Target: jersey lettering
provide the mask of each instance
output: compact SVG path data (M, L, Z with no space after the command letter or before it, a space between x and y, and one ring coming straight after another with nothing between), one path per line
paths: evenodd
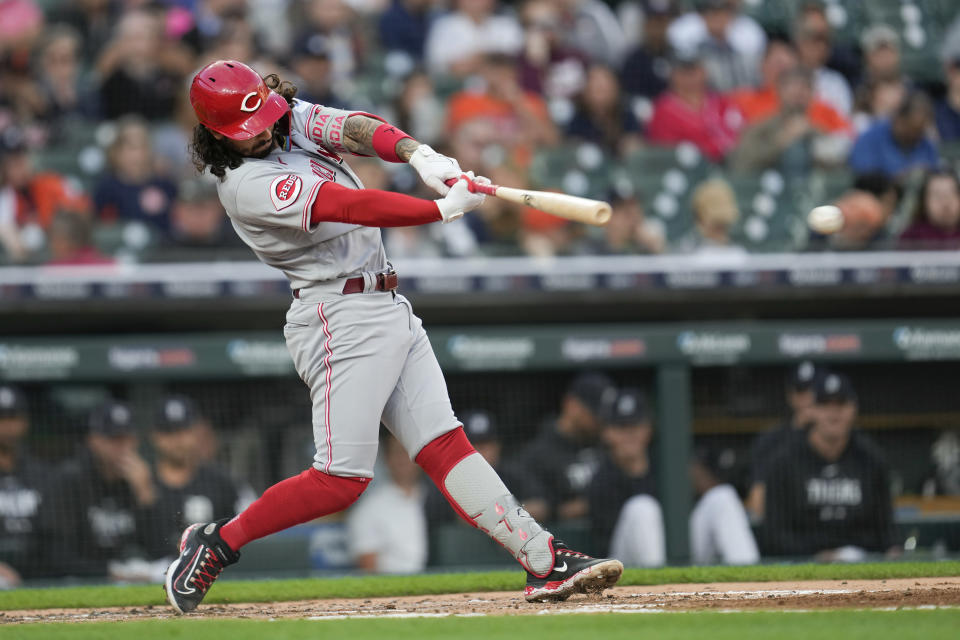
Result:
M311 129L310 134L311 140L319 144L322 142L324 125L328 116L322 114L314 123Z
M318 144L322 144L323 138L323 131L327 121L330 116L326 114L321 113L321 106L315 106L313 112L313 118L307 120L307 126L311 128L307 133L308 137L314 142Z
M100 547L111 547L117 544L125 536L132 534L136 528L135 519L132 512L117 506L109 502L101 506L93 505L88 508L87 514L90 525Z
M337 116L331 124L327 134L327 138L334 147L336 151L341 152L347 150L341 145L343 124L347 116L341 115L342 116Z
M810 478L807 482L806 490L808 504L815 505L844 506L852 507L861 505L862 500L862 488L859 478L833 478L829 479L819 478Z
M314 107L312 117L308 119L305 127L308 138L317 145L314 152L338 163L342 163L342 158L334 152L323 147L325 136L325 129L331 117L330 115L321 113L321 106ZM337 151L344 151L343 147L339 143L341 136L338 127L335 138L330 131L327 135L328 142L333 144ZM337 120L343 120L342 116Z
M33 489L23 488L16 488L12 490L0 491L0 517L11 518L26 518L33 517L36 513L41 500L39 492Z
M325 147L317 146L315 153L324 157L338 164L342 164L343 160L340 156L335 153L324 148Z
M334 170L325 166L317 160L311 159L310 164L312 172L319 177L327 181L336 181L336 175Z
M270 196L276 210L280 211L292 205L297 199L302 188L302 181L299 176L292 174L280 176L273 180L270 187Z

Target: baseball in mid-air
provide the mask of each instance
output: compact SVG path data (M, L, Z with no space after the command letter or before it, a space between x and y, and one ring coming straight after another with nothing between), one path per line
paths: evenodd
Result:
M818 233L826 235L834 233L838 231L843 227L844 221L844 217L841 209L833 205L825 205L816 207L810 211L807 217L808 224L811 229Z

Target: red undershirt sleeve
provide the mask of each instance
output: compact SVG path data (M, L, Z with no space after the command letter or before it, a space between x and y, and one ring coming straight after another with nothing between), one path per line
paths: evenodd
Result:
M310 219L311 227L320 222L340 222L373 227L399 227L420 225L441 220L441 214L435 201L416 198L402 194L374 189L350 189L331 182L324 182L321 187L312 205Z

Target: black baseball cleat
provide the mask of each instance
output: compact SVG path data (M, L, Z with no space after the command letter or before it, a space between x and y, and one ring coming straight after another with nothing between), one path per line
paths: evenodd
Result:
M550 574L541 578L528 572L524 595L527 602L563 601L575 593L599 593L617 582L623 571L623 565L619 560L594 558L583 553L569 549L564 543L554 539L553 544L555 552L554 567Z
M217 522L193 524L186 528L181 537L178 558L171 563L165 574L164 588L167 600L176 611L181 614L193 611L203 599L212 584L219 576L223 568L238 561L240 554L230 549L220 536L219 530L230 519L225 519Z

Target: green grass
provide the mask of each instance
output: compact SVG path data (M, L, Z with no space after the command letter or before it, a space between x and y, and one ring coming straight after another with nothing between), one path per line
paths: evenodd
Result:
M24 639L58 640L64 638L129 639L146 640L179 638L301 640L312 637L357 640L419 640L429 638L465 640L490 640L494 638L526 638L547 639L592 637L607 640L635 640L640 637L661 640L741 640L755 638L774 638L778 640L825 640L836 638L847 640L876 640L887 638L898 640L944 640L955 638L960 624L960 612L953 610L907 611L839 611L799 612L612 614L537 616L509 616L478 618L335 620L324 621L290 620L265 621L260 620L191 619L5 626L2 634L5 640Z
M448 593L521 590L525 576L520 570L453 574L431 574L411 576L376 576L260 581L220 581L205 600L207 603L282 601L334 598L415 595ZM960 561L944 562L900 562L847 565L764 565L744 567L683 567L656 569L631 569L626 571L620 585L644 585L677 583L752 582L839 579L876 579L960 576ZM0 593L0 610L124 606L142 606L164 602L160 585L143 586L93 586L13 590Z

